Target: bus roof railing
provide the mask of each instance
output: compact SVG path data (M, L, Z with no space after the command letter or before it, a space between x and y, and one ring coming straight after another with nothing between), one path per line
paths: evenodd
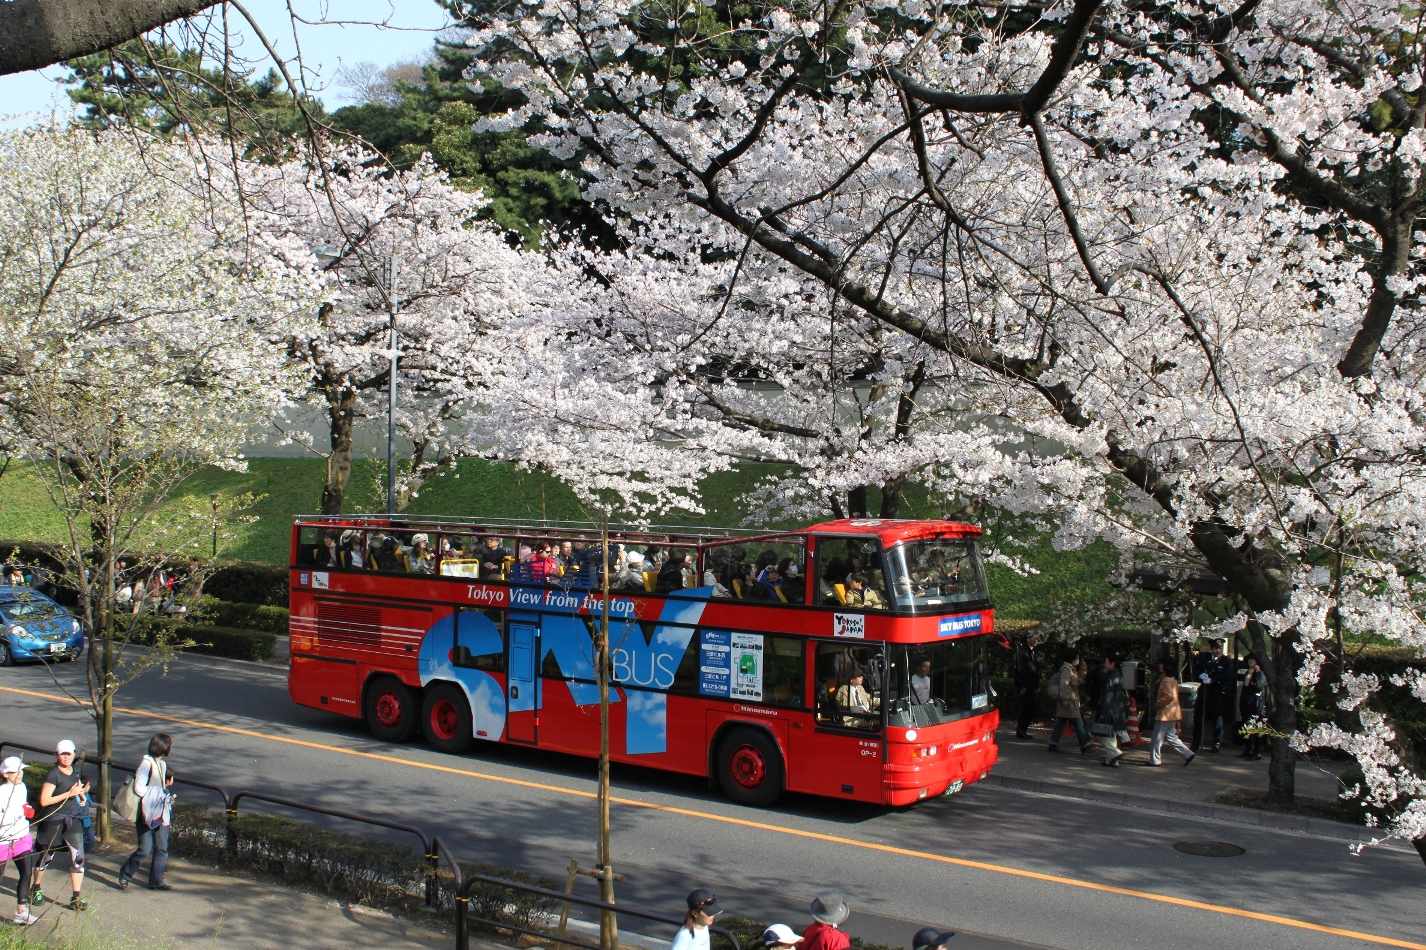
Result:
M502 529L502 533L533 536L553 532L578 532L597 535L603 530L600 523L585 521L546 519L473 518L389 515L385 514L353 514L349 515L297 515L294 520L299 525L354 525L366 527L388 527L399 531L421 526L456 529L466 533L490 533L489 529ZM798 529L776 530L657 524L639 525L610 522L609 529L610 535L665 536L692 541L755 540L802 532Z

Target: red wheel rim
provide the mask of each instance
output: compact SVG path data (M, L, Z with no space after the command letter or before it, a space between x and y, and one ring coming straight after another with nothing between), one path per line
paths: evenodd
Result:
M378 697L375 704L375 714L378 721L384 727L393 728L399 725L403 715L402 703L393 691L384 691Z
M432 732L441 740L450 740L456 737L459 727L459 716L454 703L446 699L440 699L433 704L430 715Z
M747 789L757 789L764 783L767 774L766 763L760 751L752 745L740 745L733 753L730 759L729 768L734 781L740 786Z

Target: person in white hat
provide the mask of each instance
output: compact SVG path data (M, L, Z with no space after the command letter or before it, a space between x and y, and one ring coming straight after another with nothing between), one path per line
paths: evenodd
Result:
M76 747L70 739L59 741L56 750L56 765L46 774L39 796L39 808L43 854L37 869L35 886L30 897L33 903L43 903L43 896L39 881L53 857L61 840L68 851L71 863L70 878L73 893L68 905L73 910L85 910L89 904L81 893L85 868L84 832L81 820L81 802L87 802L89 784L81 770L75 767Z
M27 802L27 789L23 779L24 765L19 757L12 756L0 761L0 777L4 777L0 789L0 869L9 860L15 861L18 877L16 892L17 906L13 921L16 926L27 926L37 922L39 918L31 914L29 908L33 869L33 840L28 819L34 814Z
M777 948L784 950L791 950L803 941L803 937L797 934L787 925L778 923L768 926L761 938L761 946L770 950Z

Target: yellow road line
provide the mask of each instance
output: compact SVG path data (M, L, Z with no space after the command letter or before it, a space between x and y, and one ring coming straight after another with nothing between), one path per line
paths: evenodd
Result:
M1423 944L1227 906L948 856L701 811L612 796L613 803L907 857L1139 899L1364 941L1409 950L1426 950ZM116 706L115 711L140 717L395 764L583 798L596 798L596 793L373 753ZM1 686L0 691L66 703L74 702L65 696Z

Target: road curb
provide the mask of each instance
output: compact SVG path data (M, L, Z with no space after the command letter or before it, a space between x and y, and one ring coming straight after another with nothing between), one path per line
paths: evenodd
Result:
M1348 823L1207 802L1191 802L1162 797L1109 790L1086 788L1058 783L991 774L982 783L1035 794L1115 805L1153 812L1270 829L1291 831L1353 842L1368 843L1382 831Z
M170 663L177 662L193 661L203 665L235 665L241 668L253 670L286 677L288 673L288 667L267 663L214 656L183 651L177 651L169 661ZM147 652L152 648L141 644L132 644L131 648Z

